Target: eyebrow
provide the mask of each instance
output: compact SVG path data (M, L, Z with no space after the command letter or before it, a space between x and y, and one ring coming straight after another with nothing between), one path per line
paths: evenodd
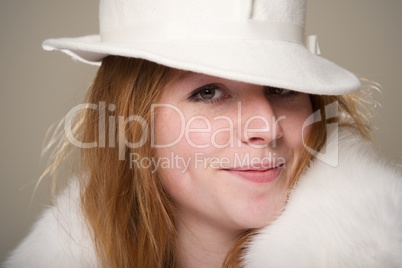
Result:
M197 73L190 71L180 71L176 77L177 80L183 79L187 78L192 75L194 75Z
M193 77L197 78L197 81L210 80L217 80L221 81L222 80L229 80L221 77L215 77L215 76L203 73L199 73L191 71L180 71L176 77L175 76L175 81L184 80L185 80L189 79Z

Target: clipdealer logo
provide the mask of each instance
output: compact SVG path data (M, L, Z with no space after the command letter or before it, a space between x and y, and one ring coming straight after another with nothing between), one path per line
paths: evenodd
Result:
M212 147L217 148L224 148L229 147L234 148L242 146L240 140L234 137L239 137L243 135L247 138L250 133L258 132L270 133L276 135L279 123L287 118L284 116L274 117L270 120L262 116L254 116L249 118L243 125L241 113L241 102L238 103L237 115L234 119L227 116L215 116L212 121L224 121L229 127L222 128L213 131L211 123L209 119L203 116L195 116L186 120L184 114L178 107L168 104L155 104L151 105L151 122L149 123L143 117L136 115L131 115L127 117L112 115L107 115L108 112L114 112L117 107L113 104L106 105L105 101L98 104L86 103L77 105L70 110L65 117L64 126L66 137L70 143L79 148L93 148L98 147L103 149L106 145L106 137L108 138L108 146L113 147L118 147L119 153L119 160L125 160L125 152L127 148L139 148L145 144L150 138L152 148L168 148L173 146L179 142L184 138L191 147L201 149ZM325 107L325 119L321 114L320 110L315 112L304 121L302 128L302 140L304 148L319 160L327 164L335 167L339 164L338 153L338 124L337 119L339 115L338 110L338 102L333 102ZM159 108L173 109L180 118L180 132L176 139L166 144L156 144L155 139L155 110ZM86 142L79 141L74 135L74 118L81 111L90 109L98 112L98 141ZM306 132L312 124L323 121L327 121L326 125L328 136L327 141L321 150L317 151L307 145L305 140ZM134 123L139 124L141 131L141 137L138 141L132 142L125 137L125 130L128 123ZM203 144L198 144L191 140L190 133L210 133L210 142ZM228 132L230 138L226 143L222 144L218 143L216 139L217 135L224 132ZM263 122L265 127L257 129L249 127L254 120L258 120ZM202 120L205 124L206 128L192 128L192 123L198 120ZM268 144L260 145L249 143L249 146L256 148L263 148L268 146ZM275 138L269 145L273 147L277 147ZM109 134L106 135L106 124L108 124ZM244 126L243 129L233 126ZM117 128L118 138L115 134ZM238 135L234 135L236 130Z
M247 119L244 123L244 128L234 126L243 126L241 111L241 102L238 103L237 117L234 119L228 116L217 116L212 119L214 122L220 121L229 126L213 130L211 120L203 116L194 116L186 120L183 112L176 106L169 104L155 104L151 105L151 119L149 124L143 117L136 115L132 115L127 117L112 115L107 116L107 112L114 112L116 108L114 104L106 105L103 101L98 104L86 103L80 104L71 109L65 117L64 128L66 136L70 143L80 148L93 148L98 147L103 149L106 145L106 124L108 124L108 146L113 147L118 147L119 151L119 160L125 160L125 148L140 148L150 139L152 148L168 148L174 146L183 139L192 147L198 149L203 149L211 147L218 148L224 148L229 147L234 148L243 146L241 140L234 137L244 136L247 140L249 135L256 132L265 133L270 133L276 135L278 126L280 122L286 119L286 116L274 117L270 120L262 116L253 116ZM171 109L176 112L180 119L180 123L178 126L180 132L176 138L170 142L165 144L157 144L155 140L155 110L159 108ZM98 141L84 142L78 140L74 135L74 117L81 111L86 109L97 110L99 114L98 119ZM128 123L136 123L140 125L141 129L141 138L135 142L130 142L125 135L125 130ZM190 137L192 133L210 133L210 141L204 144L199 144L194 141ZM222 133L228 133L230 138L223 144L217 142L217 136ZM251 123L256 120L262 121L264 127L256 129L251 127ZM206 128L196 128L192 127L193 123L199 120L204 121ZM256 148L265 148L269 144L257 144L249 143L249 146ZM270 146L276 147L276 140L273 140ZM115 136L115 129L117 128L118 137Z

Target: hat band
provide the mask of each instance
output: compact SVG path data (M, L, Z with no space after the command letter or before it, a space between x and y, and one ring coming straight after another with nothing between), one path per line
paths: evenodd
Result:
M171 21L143 22L128 26L121 27L105 31L101 31L101 41L106 42L130 43L141 41L149 41L198 40L212 40L225 39L248 40L275 40L291 42L302 44L304 43L304 28L298 25L284 22L260 21L256 20L238 21L219 21L206 19L204 20L190 22L186 21Z

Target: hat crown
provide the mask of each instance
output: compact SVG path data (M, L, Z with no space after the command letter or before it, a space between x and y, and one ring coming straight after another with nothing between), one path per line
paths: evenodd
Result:
M228 21L249 19L255 20L281 22L285 22L298 25L304 27L305 23L306 0L100 0L100 32L112 30L144 22L167 21L177 21L208 20L219 21L224 20Z

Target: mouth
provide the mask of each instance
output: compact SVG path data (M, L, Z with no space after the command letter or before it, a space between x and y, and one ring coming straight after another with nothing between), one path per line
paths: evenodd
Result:
M274 181L278 178L281 173L282 169L284 165L277 165L279 166L271 167L255 167L257 166L249 167L235 168L223 169L223 171L227 172L244 180L255 183L269 183Z

